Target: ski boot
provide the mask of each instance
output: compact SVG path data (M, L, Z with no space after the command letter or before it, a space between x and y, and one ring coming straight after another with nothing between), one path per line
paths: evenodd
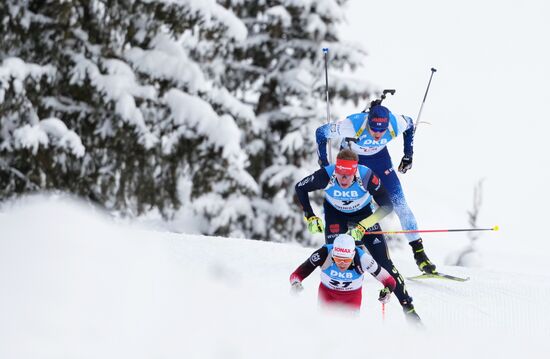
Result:
M436 273L436 267L429 259L425 253L421 238L414 241L408 243L412 248L414 254L414 258L419 269L421 271L428 274L432 274Z
M414 307L412 303L401 303L403 311L408 322L415 325L420 326L422 325L422 322Z

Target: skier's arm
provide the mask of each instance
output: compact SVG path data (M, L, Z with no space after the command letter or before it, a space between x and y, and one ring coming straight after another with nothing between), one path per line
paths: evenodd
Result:
M375 211L373 214L362 220L359 224L366 229L371 227L378 222L383 218L389 214L393 210L393 206L391 202L390 198L387 192L383 186L379 178L370 170L363 179L363 183L368 183L367 188L368 192L373 196L373 198L379 207Z
M290 276L289 280L291 285L297 282L300 283L312 273L316 268L324 263L328 256L328 249L325 245L312 253L310 257L295 270Z
M408 157L412 158L413 154L413 147L414 133L415 129L414 127L414 123L411 117L403 115L398 115L390 114L395 118L397 125L396 137L398 135L403 134L404 154L407 158Z
M305 218L309 218L315 215L311 206L308 193L317 190L326 188L330 180L328 174L324 168L318 170L311 175L306 177L299 182L295 186L295 192L298 200L303 210Z
M316 140L318 148L317 152L319 159L319 164L323 167L328 166L329 162L327 156L327 146L328 140L330 133L330 128L331 124L328 123L317 128L316 133Z
M404 151L404 155L407 157L412 158L413 154L414 131L414 124L411 117L406 116L399 116L407 122L407 128L403 133Z
M387 287L393 292L396 286L396 282L394 278L390 275L388 271L382 267L375 261L371 255L366 252L364 252L360 259L361 259L361 265L363 268L363 270L369 272L373 276L386 287Z
M414 135L415 129L414 124L411 118L407 116L402 115L397 117L398 129L398 133L403 133L404 154L398 167L398 172L405 173L412 168L413 160L413 149Z
M355 137L355 131L352 122L347 117L346 119L333 123L328 123L317 128L316 133L316 140L318 147L319 164L324 167L329 165L329 161L327 157L327 147L328 139L334 138Z

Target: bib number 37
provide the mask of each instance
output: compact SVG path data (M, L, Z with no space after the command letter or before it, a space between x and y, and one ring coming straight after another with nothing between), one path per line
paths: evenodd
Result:
M350 281L341 282L333 279L330 282L331 285L335 287L347 288L347 287L351 285L352 282Z

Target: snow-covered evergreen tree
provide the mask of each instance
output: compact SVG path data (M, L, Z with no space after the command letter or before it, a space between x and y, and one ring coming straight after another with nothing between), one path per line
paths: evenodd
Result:
M233 223L238 216L251 215L245 211L227 213L222 221L214 211L230 198L244 203L243 198L257 192L257 185L245 170L247 159L241 147L241 132L238 125L252 122L253 112L233 96L217 78L224 72L223 59L232 53L231 45L246 39L246 27L232 13L213 1L168 1L156 0L28 1L6 0L0 6L0 55L3 60L0 70L0 100L2 123L0 134L2 198L17 193L50 188L65 190L91 198L111 208L135 215L154 207L167 214L182 201L177 189L182 182L192 183L192 190L187 192L184 204L211 219L214 233L229 234L236 232Z
M342 70L354 70L364 59L365 52L355 46L343 43L339 39L337 26L344 20L344 0L300 0L286 1L276 0L252 1L226 0L221 2L234 11L247 25L249 35L237 53L248 63L229 70L241 73L241 79L236 86L244 98L254 103L257 118L252 131L247 132L247 151L251 158L250 172L260 184L261 195L252 202L257 218L252 237L280 241L296 240L303 241L310 237L305 234L301 209L293 201L295 183L309 173L317 169L316 158L315 129L326 120L325 85L322 47L330 47L330 60L329 81L331 100L356 100L369 96L369 87L365 82L344 78Z
M0 3L0 117L0 200L16 194L45 189L56 189L78 194L124 214L134 215L157 209L167 217L181 206L197 215L203 233L281 241L305 239L300 209L293 203L293 189L295 182L316 168L314 133L316 127L326 120L322 47L330 47L330 91L332 99L357 100L369 94L366 83L344 78L341 71L355 68L364 59L364 51L339 41L337 27L343 20L343 0L244 1L240 0L93 0L87 1L7 0Z

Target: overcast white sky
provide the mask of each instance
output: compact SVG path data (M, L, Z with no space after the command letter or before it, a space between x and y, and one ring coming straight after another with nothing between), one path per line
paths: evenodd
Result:
M362 44L369 54L361 74L380 88L396 88L397 94L385 102L394 112L417 116L432 67L437 68L421 119L433 123L420 128L415 139L415 165L412 172L402 176L408 199L422 227L448 227L466 223L466 210L471 206L473 186L478 179L485 178L484 201L480 224L490 226L499 224L503 229L499 236L485 236L511 245L529 239L525 249L548 237L544 222L550 197L546 185L550 180L547 139L550 123L547 106L550 102L550 40L549 2L541 0L511 1L478 1L444 2L433 0L409 1L403 0L381 1L351 0L348 7L348 25L342 29L342 39ZM401 144L391 146L395 166L400 161Z

